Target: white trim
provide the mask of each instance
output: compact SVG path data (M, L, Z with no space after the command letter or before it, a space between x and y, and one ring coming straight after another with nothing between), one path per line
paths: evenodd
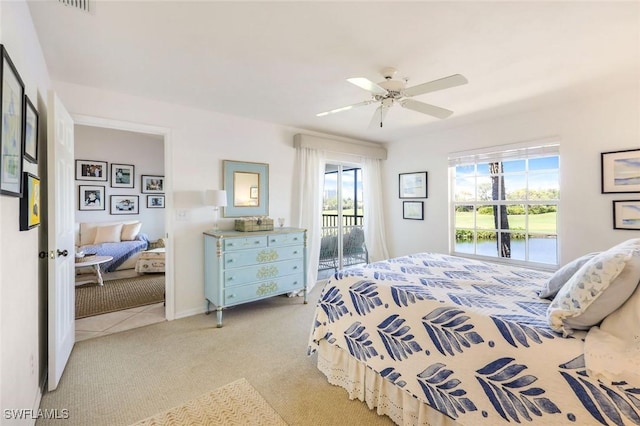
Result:
M494 146L471 150L449 153L448 158L449 166L453 166L465 164L472 164L480 162L501 161L512 159L518 159L535 156L556 155L559 153L559 140L558 136L510 144Z
M296 134L294 137L294 147L298 147L314 149L320 151L352 155L360 157L365 157L383 160L387 159L387 149L375 143L360 141L345 141L323 137L303 134Z
M71 114L75 124L80 125L121 130L153 135L157 135L163 137L164 145L165 177L165 205L166 211L172 211L173 207L173 195L172 184L173 168L171 150L172 146L171 129L163 127L117 120L77 114ZM173 268L174 264L173 235L173 219L174 215L165 214L165 237L167 237L166 250L165 289L165 316L167 320L172 320L176 319L175 303L175 284Z

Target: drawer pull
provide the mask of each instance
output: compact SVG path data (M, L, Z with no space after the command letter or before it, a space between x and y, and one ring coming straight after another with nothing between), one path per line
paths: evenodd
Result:
M235 294L230 294L226 297L229 299L235 298Z
M292 253L294 254L298 254L298 251L296 250Z
M293 268L294 270L298 269L298 266L294 266Z
M233 263L234 261L234 259L230 259L229 258L228 263Z
M234 246L234 243L229 243L226 245L230 246Z
M234 279L234 277L232 276L228 278L227 281L233 281Z
M256 241L258 240L254 241L254 244L260 244L260 241Z

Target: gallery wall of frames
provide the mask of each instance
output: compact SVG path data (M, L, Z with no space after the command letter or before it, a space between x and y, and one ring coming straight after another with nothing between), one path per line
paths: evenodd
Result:
M38 162L38 112L31 99L26 95L25 85L8 52L4 45L0 45L0 54L1 58L0 73L2 84L0 88L0 94L2 109L2 116L0 122L0 195L20 198L19 209L19 224L21 232L40 226L40 178L23 170L24 161L35 164Z
M165 178L161 175L136 175L135 164L108 163L107 161L75 159L75 178L78 183L78 211L102 211L107 210L112 215L134 215L139 214L141 208L156 209L165 207ZM139 193L126 193L118 194L117 188L126 188L130 189L139 188ZM107 184L111 188L108 200L106 193Z

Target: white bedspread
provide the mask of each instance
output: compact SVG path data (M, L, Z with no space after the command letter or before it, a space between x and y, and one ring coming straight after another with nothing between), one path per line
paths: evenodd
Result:
M549 301L538 298L537 293L549 277L548 273L437 254L425 253L393 259L339 272L326 285L319 300L309 344L309 353L315 351L322 340L343 349L387 380L463 425L491 425L513 423L533 423L541 425L640 424L640 390L625 383L603 384L587 375L584 362L584 331L564 339L548 327L545 315Z

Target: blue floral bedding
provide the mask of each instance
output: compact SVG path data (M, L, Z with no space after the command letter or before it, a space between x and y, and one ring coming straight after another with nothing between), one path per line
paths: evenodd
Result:
M149 242L147 235L143 233L139 233L134 241L123 241L115 243L105 243L81 246L79 249L87 254L95 254L99 256L111 256L114 258L111 261L101 264L100 269L104 272L113 272L127 260L135 254L139 252L147 249Z
M513 423L533 423L542 425L640 425L640 389L624 382L604 384L587 376L584 364L584 331L566 339L549 329L545 315L549 302L537 296L549 273L439 254L423 253L389 260L338 272L325 286L319 300L309 344L309 353L315 352L321 339L339 347L397 386L463 425L491 425Z

